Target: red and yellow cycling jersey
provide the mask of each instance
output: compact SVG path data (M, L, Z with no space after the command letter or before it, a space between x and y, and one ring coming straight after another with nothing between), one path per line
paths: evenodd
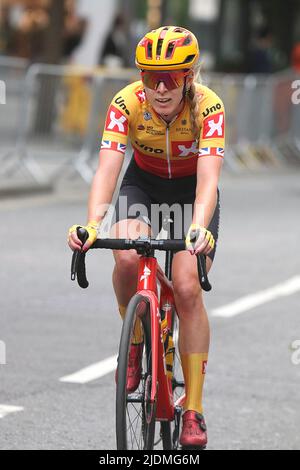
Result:
M200 129L199 141L195 140L192 130L189 101L187 99L182 112L168 125L154 110L147 102L142 82L138 81L127 86L115 95L108 110L105 125L101 149L114 150L125 154L128 136L134 150L134 157L138 166L144 170L164 178L176 178L195 174L197 169L197 161L199 157L210 156L224 157L225 134L224 107L222 101L214 92L204 85L196 84L196 89L200 107Z

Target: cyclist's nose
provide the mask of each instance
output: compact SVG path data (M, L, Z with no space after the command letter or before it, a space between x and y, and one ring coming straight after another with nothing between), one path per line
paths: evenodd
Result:
M156 91L160 93L166 93L164 92L168 91L167 87L166 87L164 82L162 81L161 80L157 86Z

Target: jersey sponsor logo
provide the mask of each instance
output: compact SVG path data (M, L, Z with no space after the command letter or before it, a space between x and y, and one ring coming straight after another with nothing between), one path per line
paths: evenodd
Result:
M111 141L106 140L102 140L101 149L118 151L124 154L125 154L127 145Z
M176 127L176 133L185 134L183 135L191 134L192 132L192 128L190 127Z
M207 362L209 361L203 361L202 364L202 375L205 375L206 374L207 366Z
M220 103L217 103L217 104L211 107L207 107L205 111L202 114L205 119L209 114L210 114L217 111L221 110L222 106Z
M204 122L203 129L203 138L223 138L224 136L224 114L223 112L215 115L210 118L206 118Z
M128 116L130 115L130 113L126 106L124 99L120 96L116 98L114 102L122 109L123 109Z
M147 122L148 121L152 119L152 116L150 112L145 112L144 114L144 118Z
M183 157L187 157L192 156L196 154L198 154L199 148L198 150L198 145L196 141L178 141L176 142L172 142L172 152L174 156Z
M139 125L138 125L137 129L140 130L145 130L145 126L141 124Z
M201 148L199 151L199 157L204 156L217 156L224 157L224 148L220 147L221 148L212 148L208 147L206 148Z
M158 136L165 136L166 133L165 130L160 130L156 129L152 126L149 126L149 124L146 128L146 133L151 135Z
M138 99L141 104L145 102L146 100L146 96L144 91L142 90L139 91L135 93Z
M165 151L162 149L158 149L148 146L144 145L146 144L141 144L137 141L135 141L135 143L138 147L147 152L159 154L163 153Z
M126 117L116 108L112 105L111 105L108 111L108 115L106 120L105 129L105 130L110 131L116 132L125 135L127 135L128 131L128 121Z

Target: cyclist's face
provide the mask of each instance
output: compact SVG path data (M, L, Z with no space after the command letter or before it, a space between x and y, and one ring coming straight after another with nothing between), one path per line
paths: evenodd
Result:
M147 99L150 104L158 114L167 117L172 117L176 115L181 110L183 103L183 96L184 84L178 87L173 89L168 89L166 85L163 81L160 81L155 89L149 88L144 84L145 91ZM190 86L192 79L192 74L186 77L187 86Z

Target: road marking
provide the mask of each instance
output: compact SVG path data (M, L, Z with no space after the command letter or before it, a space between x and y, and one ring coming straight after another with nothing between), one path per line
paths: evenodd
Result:
M24 408L22 407L6 405L1 405L0 403L0 419L3 418L9 414L17 412L24 410Z
M117 355L115 355L97 363L91 365L76 372L72 374L61 378L60 381L63 382L71 383L84 384L93 381L102 377L112 372L116 369L117 365Z
M257 292L257 293L245 296L229 304L219 308L213 310L212 315L216 317L229 318L240 314L248 311L258 306L271 301L279 297L291 295L295 293L300 290L300 276L295 276L287 281L265 290Z
M291 295L299 291L300 291L300 276L295 276L287 281L265 290L241 298L227 305L213 310L212 315L216 317L229 318L248 311L258 306L273 300L279 297ZM70 375L60 378L61 382L81 384L85 384L98 379L114 371L117 366L117 354L104 360L91 365L76 372Z

